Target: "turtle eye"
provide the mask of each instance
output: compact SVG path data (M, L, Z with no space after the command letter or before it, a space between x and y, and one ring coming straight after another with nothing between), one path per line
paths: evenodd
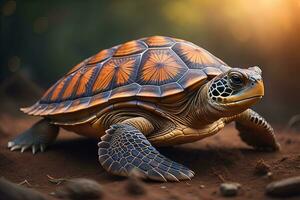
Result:
M229 75L229 80L232 86L238 86L238 87L243 85L244 83L244 78L243 74L236 72L231 72Z

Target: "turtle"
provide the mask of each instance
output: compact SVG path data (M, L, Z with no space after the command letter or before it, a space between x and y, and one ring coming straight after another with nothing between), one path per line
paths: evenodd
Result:
M33 154L39 151L44 152L45 148L55 140L61 128L98 140L98 159L102 167L111 174L122 176L129 176L132 170L137 170L143 178L158 181L179 181L191 179L195 174L191 169L161 154L157 148L163 146L171 146L193 142L214 135L227 124L234 121L240 137L245 143L255 148L276 151L281 149L272 127L264 118L250 108L264 96L264 86L262 76L262 70L257 66L246 68L233 68L204 49L189 41L163 36L152 36L135 40L103 50L79 63L53 85L34 105L21 109L25 114L42 117L40 121L8 143L8 148L13 151L18 149L22 152L31 148Z

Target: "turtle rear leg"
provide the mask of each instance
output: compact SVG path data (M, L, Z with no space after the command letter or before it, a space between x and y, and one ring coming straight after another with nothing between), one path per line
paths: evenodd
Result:
M47 146L55 140L57 136L59 131L59 127L55 125L51 124L45 119L39 121L35 124L29 129L22 133L14 139L13 140L8 142L8 148L12 151L20 149L21 152L23 152L27 149L31 147L33 155L34 154L39 151L43 152Z
M236 120L236 128L238 129L241 139L249 145L259 149L276 151L280 149L280 145L277 140L275 136L274 131L270 124L262 117L257 113L254 111L250 109L249 109L240 114Z
M102 137L102 141L98 144L99 148L99 160L104 169L113 174L123 176L128 176L129 174L134 168L141 172L144 178L160 181L177 181L190 179L194 176L194 172L190 170L186 167L173 161L172 161L161 154L155 149L141 132L141 131L132 125L124 123L112 125L106 132L106 134ZM137 123L141 127L147 127L147 125L143 125L146 120L142 120Z

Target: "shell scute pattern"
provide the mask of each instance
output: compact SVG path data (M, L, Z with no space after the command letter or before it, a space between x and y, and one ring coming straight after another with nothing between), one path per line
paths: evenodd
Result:
M109 48L111 49L106 49L101 51L95 55L89 60L88 64L93 64L101 62L104 60L105 60L111 57L111 55L112 57L114 53L116 49L117 48Z
M143 98L148 97L154 101L156 101L160 98L178 94L188 88L205 83L206 79L211 78L229 69L226 64L205 50L189 42L182 40L161 36L150 37L132 41L102 51L78 64L65 76L52 86L36 104L28 108L22 110L28 114L45 116L72 112L80 110L105 103L111 100L117 100L125 97L134 98Z
M146 37L143 41L149 46L147 47L166 47L170 46L174 44L174 40L172 38L161 36L152 36L147 38Z
M76 86L80 85L79 84L79 81L81 76L81 72L80 71L76 71L75 73L70 76L69 81L67 81L65 82L69 84L67 85L66 86L64 90L61 90L62 96L62 100L66 100L72 98L73 94L77 93L76 92Z
M79 81L80 80L80 76L83 75L84 77L88 75L90 73L85 74L86 70L87 63L90 58L89 58L77 65L67 73L67 75L63 77L53 85L53 86L48 89L42 97L40 101L40 102L44 103L51 102L55 102L68 99L75 91L74 90L77 84L79 86L78 80Z
M140 83L143 85L162 85L168 83L172 80L177 81L188 69L184 63L179 59L174 54L171 50L167 49L157 49L153 50L149 49L143 57L142 63L140 67L138 83Z
M144 87L143 85L137 95L139 97L148 97L153 98L160 97L161 91L160 87L155 85L144 85Z
M184 89L181 85L176 82L172 82L174 83L165 84L161 86L161 96L168 96L173 95L178 93L178 91L184 91Z
M96 68L84 68L84 69L80 71L81 75L79 80L78 81L78 86L76 91L75 94L76 98L78 96L84 96L90 92L88 91L92 85L92 76L94 76Z
M122 86L127 84L134 83L137 75L137 71L140 60L140 56L138 55L133 55L135 56L125 57L120 57L112 58L102 66L98 75L95 80L94 84L93 85L93 93L96 93L114 89L114 88Z
M80 68L81 68L86 65L87 60L90 60L88 59L87 59L83 61L73 67L67 74L68 75L74 72Z
M123 44L118 47L114 54L114 56L124 56L134 54L140 53L146 50L147 49L147 45L143 42L138 40L132 40L134 41L130 41Z
M218 67L221 65L226 65L225 63L214 56L207 51L193 44L188 42L189 43L179 43L175 44L172 48L186 64L187 64L189 68L194 69L202 69L206 67Z
M140 91L141 87L140 85L136 83L131 83L133 84L126 85L123 87L119 87L113 90L112 91L110 98L111 100L116 99L128 97L134 96Z

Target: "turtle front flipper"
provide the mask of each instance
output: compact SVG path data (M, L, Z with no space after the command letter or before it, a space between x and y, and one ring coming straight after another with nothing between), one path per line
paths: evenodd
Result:
M274 131L270 124L262 117L257 113L254 111L250 109L249 109L240 114L236 120L236 128L238 129L241 139L249 145L259 149L276 151L280 149L280 145L277 140L275 136Z
M39 121L30 128L18 136L13 140L8 142L8 148L12 151L19 149L20 149L22 153L27 149L31 147L33 155L34 154L39 151L43 152L47 146L55 140L58 134L59 130L59 128L55 125L49 123L48 120L44 119Z
M144 178L160 181L172 181L189 180L194 176L194 172L190 170L186 167L171 160L162 155L156 150L139 130L133 126L123 123L125 124L115 124L110 127L102 137L102 141L98 143L99 149L99 160L104 169L113 174L123 176L128 176L131 170L135 168L140 171Z

